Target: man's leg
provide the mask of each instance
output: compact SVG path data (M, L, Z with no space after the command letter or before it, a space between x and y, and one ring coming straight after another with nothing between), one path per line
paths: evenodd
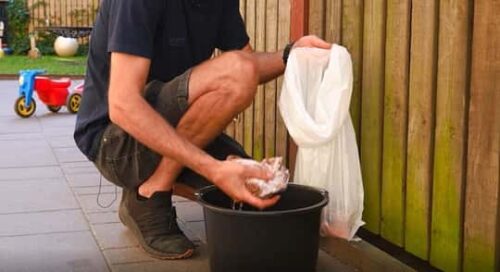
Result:
M231 52L220 55L221 56L203 63L193 69L189 81L188 109L181 119L176 128L178 133L202 149L220 134L236 115L250 105L254 97L258 82L257 67L253 59L248 53L240 52ZM170 191L183 166L173 159L164 157L151 177L139 187L139 194L144 197L149 197L156 191Z

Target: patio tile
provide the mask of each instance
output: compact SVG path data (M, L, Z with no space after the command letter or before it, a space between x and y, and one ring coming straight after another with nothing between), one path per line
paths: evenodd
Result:
M0 134L25 133L39 133L43 130L37 118L33 116L29 118L22 118L16 115L13 109L14 101L16 100L12 100L12 107L8 107L11 112L8 116L0 116Z
M98 194L99 190L99 186L88 186L84 187L76 187L72 188L72 191L76 193L78 195L94 195ZM108 185L106 184L111 184L106 181L103 181L103 185L100 187L101 193L102 194L114 194L116 189L117 193L118 192L122 189L118 187L113 185Z
M61 163L60 165L64 173L68 175L75 174L97 174L98 172L93 163L89 161L79 161L81 162L77 162Z
M175 195L173 195L172 198L172 200L174 203L179 202L188 202L192 200L187 199L186 198Z
M138 246L138 242L133 236L131 232L121 223L111 223L107 224L96 224L91 226L101 249L123 248L128 247L133 247Z
M107 260L109 264L113 265L114 264L123 264L130 263L145 262L149 262L158 261L146 254L141 248L137 247L131 247L127 248L107 249L102 251Z
M53 113L48 111L44 114L39 115L38 117L41 125L43 129L50 128L68 128L71 132L74 128L76 120L76 116L68 112L65 106L57 113Z
M45 137L60 136L73 136L74 131L74 127L43 127L43 135L47 136Z
M138 271L145 272L162 272L166 271L173 272L209 272L208 254L205 246L203 245L197 249L194 255L190 258L185 260L165 261L159 261L143 262L123 264L119 264L111 265L111 270L113 271L134 272Z
M20 167L12 168L0 168L0 181L3 180L13 181L14 180L23 180L46 179L50 179L63 178L63 174L59 166L49 166L41 167L26 167L18 168Z
M176 209L178 217L187 222L194 221L200 221L204 220L203 211L202 207L198 204L195 202L191 201L189 202L180 202L175 204Z
M100 178L101 180L101 185L108 185L112 184L108 182L104 177L100 177L100 174L94 169L89 169L86 171L93 171L91 172L83 173L71 174L67 174L66 172L66 176L67 180L71 187L95 187L99 186Z
M0 107L0 116L11 116L15 115L13 108L16 99L17 99L18 95L18 91L19 85L17 80L10 80L6 81L2 80L1 85L2 88L0 92L0 99L3 103L1 104L5 105L9 105L8 106Z
M55 211L47 212L0 215L0 237L5 236L11 236L61 232L70 232L87 230L89 229L88 224L80 210L74 210Z
M8 140L10 141L2 141L2 152L0 152L0 164L3 168L14 167L45 166L57 165L56 159L49 145L44 141Z
M0 198L2 201L2 205L0 205L0 214L27 212L47 211L52 210L72 209L79 208L79 206L68 186L63 180L46 182L42 182L30 180L29 181L0 182Z
M97 194L93 195L80 195L76 197L80 203L81 208L83 209L85 213L94 212L106 212L117 211L118 209L121 198L121 191L117 191L116 200L114 194L103 194L99 196L99 203L103 206L112 205L106 208L99 206L97 196Z
M47 140L52 148L69 147L75 147L76 145L74 140L72 136L65 135L67 136L56 136L46 137Z
M73 146L71 147L57 148L53 148L53 150L58 161L58 162L62 163L73 162L85 162L89 160L81 153L77 147Z
M0 145L2 141L22 140L28 140L32 141L37 140L44 140L45 138L39 133L24 132L18 133L12 133L2 134L3 130L3 128L1 132L0 130Z
M205 225L205 221L201 221L197 222L187 222L186 224L187 228L191 230L194 233L195 237L205 243L207 242L206 236Z
M108 268L102 255L94 241L91 233L87 231L82 232L62 233L9 237L4 237L0 238L0 271L86 271L93 272L108 271Z
M96 224L115 223L120 223L117 212L95 212L93 213L87 213L86 215L88 220L90 224Z

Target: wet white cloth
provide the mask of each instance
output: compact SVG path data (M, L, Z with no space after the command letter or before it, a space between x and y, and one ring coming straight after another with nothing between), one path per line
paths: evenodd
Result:
M346 48L334 44L330 50L311 48L297 48L292 51L289 57L282 89L279 101L279 108L287 129L298 147L294 178L295 183L319 187L328 190L330 200L323 212L322 233L336 236L351 240L360 226L364 224L362 220L363 202L363 187L356 138L349 112L349 108L352 91L352 65L350 56Z
M268 198L286 190L288 184L289 178L289 172L283 164L283 159L280 157L266 158L260 162L250 159L244 159L237 157L231 156L227 159L233 160L242 164L251 165L258 165L266 169L273 174L273 178L269 180L264 180L255 178L251 178L246 180L246 185L252 193L256 196L260 198Z

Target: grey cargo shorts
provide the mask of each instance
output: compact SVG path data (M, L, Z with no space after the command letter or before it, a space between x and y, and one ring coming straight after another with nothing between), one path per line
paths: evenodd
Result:
M161 155L143 145L118 126L111 122L105 129L99 143L99 149L94 163L104 177L111 182L118 186L130 189L136 189L146 180L150 177L157 167L161 159ZM189 70L166 83L158 81L152 81L146 86L145 97L149 104L169 122L175 128L188 107L188 83L191 70ZM216 159L223 160L229 155L235 155L248 158L242 146L226 134L222 134L205 148L205 151ZM208 181L190 169L185 168L178 177L177 181L197 189L210 185Z

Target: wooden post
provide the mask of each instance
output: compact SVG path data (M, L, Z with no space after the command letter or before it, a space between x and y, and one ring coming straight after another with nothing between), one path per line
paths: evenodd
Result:
M290 33L290 40L294 41L308 33L308 24L309 4L309 0L292 0L291 11L291 19L290 26L291 24ZM291 137L288 137L288 167L290 170L292 178L291 180L293 181L293 176L294 172L297 149L296 145Z
M434 266L445 271L461 271L463 224L463 196L465 173L466 140L468 95L470 71L470 45L471 35L470 31L472 7L469 0L441 0L439 4L439 22L438 55L435 133L432 214L430 263Z
M405 240L405 249L411 253L425 260L429 259L430 235L430 229L432 174L432 157L434 137L433 136L435 105L436 64L437 48L437 4L435 0L423 0L412 2L412 25L417 27L412 27L411 32L410 72L409 87L409 108L406 185Z
M471 96L469 113L468 134L467 181L465 201L464 252L463 271L500 271L500 244L498 240L500 236L499 219L499 170L500 114L499 106L500 102L500 35L498 31L500 20L498 13L500 6L500 1L477 0L474 7L474 25L472 51Z
M380 233L381 197L381 183L383 124L384 82L385 47L386 21L386 0L379 1L365 1L364 12L363 58L362 77L362 93L363 93L361 109L361 165L365 194L365 208L363 216L366 223L366 229L376 234Z
M408 95L409 60L410 22L410 1L387 0L387 12L385 56L385 77L383 135L383 147L381 195L381 214L383 219L381 223L381 236L397 245L402 247L404 243L404 213L406 169L406 154Z

